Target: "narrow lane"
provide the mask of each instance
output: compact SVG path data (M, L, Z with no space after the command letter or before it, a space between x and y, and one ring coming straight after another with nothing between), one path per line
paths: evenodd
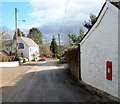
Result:
M91 94L91 93L85 90L78 85L72 84L70 83L71 79L70 78L65 72L66 70L61 67L57 66L56 65L56 61L46 61L43 65L39 64L33 69L32 69L28 72L13 86L9 87L10 90L6 92L5 92L3 88L3 102L102 102L103 100L99 96Z

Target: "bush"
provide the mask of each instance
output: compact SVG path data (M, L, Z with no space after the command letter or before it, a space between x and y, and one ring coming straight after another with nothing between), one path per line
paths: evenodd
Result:
M23 60L24 59L20 56L22 55L16 54L14 62L15 61L19 61L20 66L21 65Z
M9 62L10 60L10 58L7 53L6 53L2 51L1 53L0 51L0 62Z
M58 62L61 63L67 63L67 61L65 57L61 57Z
M70 71L75 77L79 78L80 77L79 74L79 67L80 59L79 61L80 56L79 47L73 47L75 48L71 48L64 54L66 55L64 55L67 60L68 64L68 67Z
M55 58L48 58L45 60L54 60L59 61L59 59Z

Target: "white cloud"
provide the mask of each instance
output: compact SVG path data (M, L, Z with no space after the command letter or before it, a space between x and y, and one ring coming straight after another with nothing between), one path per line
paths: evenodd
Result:
M28 29L28 30L34 27L38 28L39 26L40 28L40 24L34 24L32 25L22 25L18 28L23 29Z
M29 25L23 25L19 26L19 29L25 33L27 35L28 34L30 29L35 27L36 28L40 28L38 27L42 26L42 22L41 24L37 24Z
M34 12L27 14L31 17L35 19L37 24L29 25L24 25L20 26L21 29L28 30L33 27L37 27L40 28L40 32L41 30L44 35L44 38L49 38L48 35L50 35L51 36L56 34L56 36L59 31L60 33L61 24L63 27L61 33L63 37L66 33L71 32L78 32L80 27L81 27L83 22L88 20L89 14L92 13L96 15L98 14L101 8L105 1L106 0L88 0L90 1L84 0L43 0L30 0L30 6ZM66 13L65 14L65 9L66 9ZM64 16L64 14L65 15L65 19ZM68 6L67 4L68 2ZM64 21L63 20L64 17ZM40 25L39 23L40 21ZM62 24L63 22L63 26Z
M1 0L1 2L29 2L29 0Z
M44 0L46 1L40 0L36 0L36 2L33 0L31 0L30 5L31 6L33 10L35 10L34 12L29 14L29 16L34 17L32 18L37 18L38 21L43 21L47 24L50 24L52 22L56 22L54 23L58 22L60 23L63 19L65 11L65 9L67 4L67 0ZM82 21L87 19L89 14L91 13L95 14L98 13L104 2L104 0L89 0L89 3L88 1L78 0L68 0L68 4L65 16L65 20L66 19L70 21Z

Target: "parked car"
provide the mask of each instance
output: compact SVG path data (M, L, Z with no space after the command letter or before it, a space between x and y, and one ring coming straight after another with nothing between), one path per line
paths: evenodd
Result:
M38 60L40 61L45 61L46 59L46 57L43 57Z

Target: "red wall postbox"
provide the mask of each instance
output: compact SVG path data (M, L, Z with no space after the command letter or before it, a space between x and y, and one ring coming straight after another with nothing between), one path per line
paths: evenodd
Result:
M112 62L111 61L107 61L106 64L106 79L111 80L112 80Z

